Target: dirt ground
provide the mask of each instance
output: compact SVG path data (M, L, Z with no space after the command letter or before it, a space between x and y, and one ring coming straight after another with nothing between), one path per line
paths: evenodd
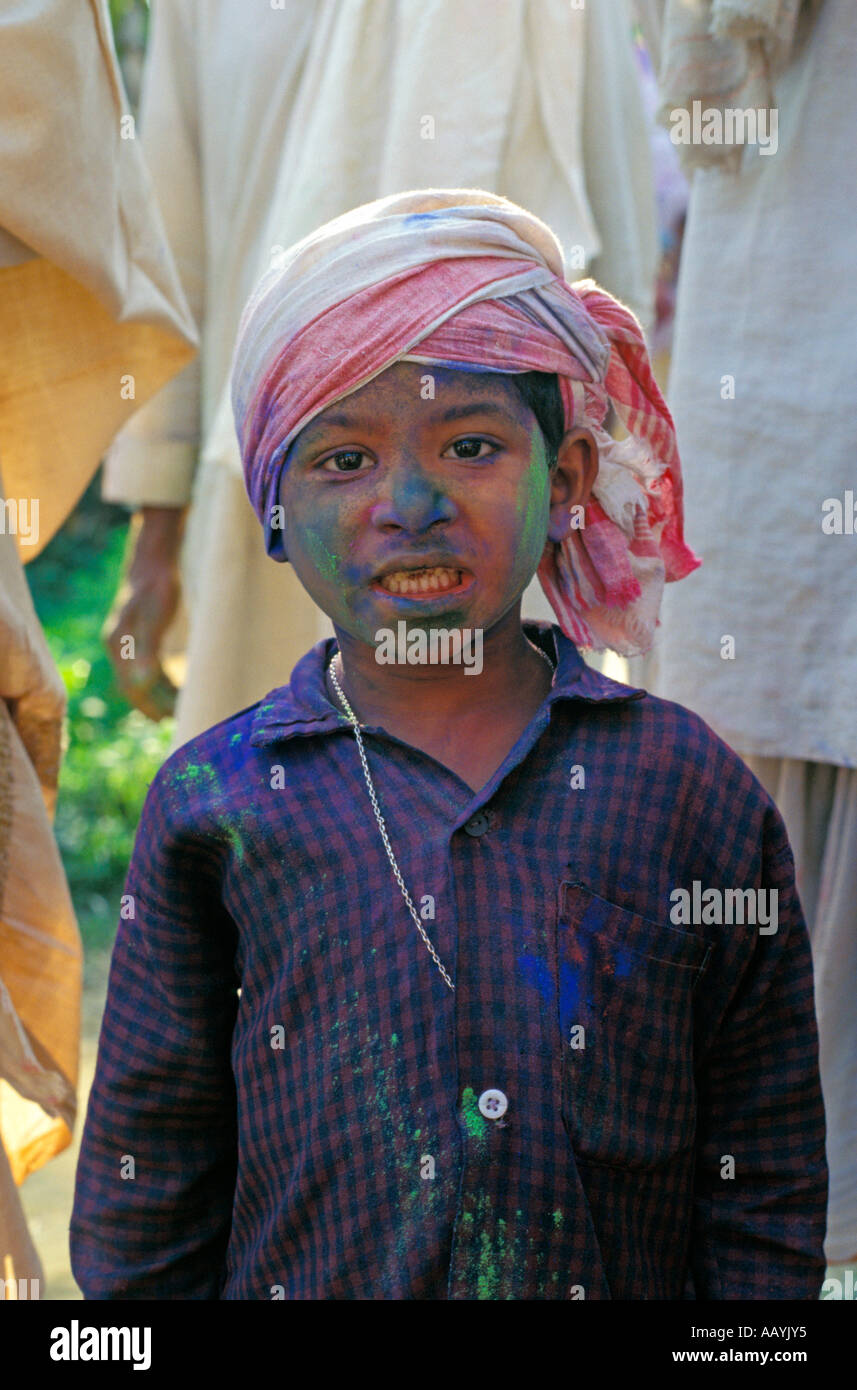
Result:
M49 1301L81 1300L82 1295L72 1276L68 1246L68 1228L73 1198L74 1180L82 1128L95 1066L99 1028L105 1003L109 955L89 956L85 966L78 1121L72 1145L61 1155L28 1179L21 1190L22 1201L29 1227L43 1264L45 1281L41 1296ZM824 1299L841 1297L857 1299L857 1266L829 1266L825 1277L839 1281L841 1291L824 1290Z

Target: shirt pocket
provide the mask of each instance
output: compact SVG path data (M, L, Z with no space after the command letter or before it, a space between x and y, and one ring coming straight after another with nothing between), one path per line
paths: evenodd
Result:
M557 957L562 1048L562 1118L576 1154L589 1162L626 1168L651 1169L671 1160L694 1144L696 1120L693 1035L693 995L713 947L700 937L655 922L596 895L580 882L562 881L559 893Z

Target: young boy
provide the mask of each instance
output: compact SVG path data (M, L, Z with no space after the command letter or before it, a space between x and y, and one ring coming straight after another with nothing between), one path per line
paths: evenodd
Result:
M288 560L337 633L301 659L288 685L183 746L159 771L146 801L126 887L79 1166L71 1235L74 1274L88 1298L670 1299L817 1298L821 1287L827 1176L809 945L779 813L739 759L693 714L588 669L574 644L637 652L651 642L663 580L680 578L698 563L682 541L680 472L673 431L634 316L588 281L569 287L554 234L517 205L478 190L433 190L381 199L320 228L264 277L244 312L233 369L233 402L249 492L274 558ZM521 595L537 568L560 625L521 623ZM618 444L602 428L610 404L630 433Z

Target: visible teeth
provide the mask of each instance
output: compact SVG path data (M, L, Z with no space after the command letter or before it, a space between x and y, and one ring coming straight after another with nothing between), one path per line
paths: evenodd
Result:
M385 576L378 582L388 591L394 594L405 594L427 592L439 592L460 586L461 580L461 571L440 567L435 567L416 571L399 571Z

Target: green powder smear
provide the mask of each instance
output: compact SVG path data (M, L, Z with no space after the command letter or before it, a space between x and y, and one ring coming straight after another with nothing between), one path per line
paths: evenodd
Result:
M516 501L516 516L520 526L520 530L515 559L516 578L534 573L544 549L550 512L551 476L547 467L543 444L536 430L532 439L530 465L520 481Z
M547 468L541 443L534 440L531 455L531 462L524 481L526 490L525 503L526 508L520 545L521 551L528 555L532 548L540 557L544 544L551 484L551 478ZM519 497L519 508L522 501Z
M482 1140L486 1137L488 1130L488 1122L478 1109L478 1102L476 1094L472 1087L466 1087L462 1093L461 1105L463 1122L471 1138Z
M307 528L304 533L304 542L312 557L314 563L319 572L331 581L338 581L339 575L340 557L329 550L321 536L311 528Z

